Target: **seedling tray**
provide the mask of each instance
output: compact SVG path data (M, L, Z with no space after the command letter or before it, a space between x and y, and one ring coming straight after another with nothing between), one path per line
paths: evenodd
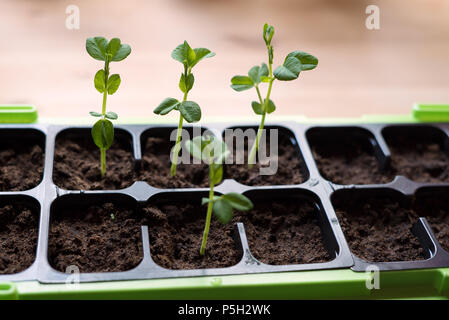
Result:
M368 141L370 153L376 158L381 171L390 165L392 156L384 135L391 130L428 130L438 132L435 136L444 153L449 154L449 125L444 123L390 123L387 119L382 123L339 124L335 123L320 124L285 122L270 123L267 129L277 128L289 134L290 140L296 147L307 174L303 183L286 185L248 186L228 178L215 188L217 193L240 192L251 198L265 201L307 199L315 204L323 242L331 261L316 263L270 265L256 259L248 242L244 223L234 224L236 244L241 254L241 261L233 266L222 268L171 270L159 266L152 258L150 238L151 226L141 225L141 244L144 258L136 267L128 271L112 272L81 273L79 279L81 283L76 287L65 285L68 274L56 270L48 261L49 232L52 221L61 209L105 201L110 201L135 206L147 203L182 202L198 203L207 192L208 188L157 188L143 181L135 181L127 188L116 190L67 190L57 186L53 181L53 166L55 142L59 134L89 135L89 126L32 124L28 125L0 125L0 133L16 134L45 137L41 143L45 149L45 157L42 181L34 188L24 191L2 191L0 197L7 201L23 200L39 212L39 227L36 257L32 265L21 273L0 275L0 296L12 298L38 297L42 298L61 297L122 297L125 292L131 297L255 298L344 297L386 297L447 296L448 286L449 253L441 246L426 218L421 216L413 223L412 230L419 243L422 259L409 261L379 262L362 259L352 252L341 226L335 207L335 199L356 199L360 197L391 197L406 206L415 195L429 194L449 188L449 182L417 182L397 174L388 183L368 184L337 184L324 178L314 156L312 139L318 141L330 136L338 139L343 133L350 133ZM117 125L117 136L128 136L131 140L135 165L139 166L142 156L143 137L147 137L150 132L167 132L176 127L170 125ZM365 287L365 282L372 274L364 272L368 266L374 266L381 270L386 288L383 294L370 291ZM210 130L220 136L229 124L212 122L202 127ZM232 123L232 127L248 128L253 126L246 123L237 124ZM341 291L348 289L348 293L342 296ZM417 291L409 291L414 284Z

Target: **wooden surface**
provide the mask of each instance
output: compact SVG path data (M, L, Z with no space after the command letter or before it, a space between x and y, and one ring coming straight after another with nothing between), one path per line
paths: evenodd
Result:
M182 66L170 57L171 50L186 38L193 47L205 46L216 52L216 57L202 62L195 68L196 83L190 97L201 105L204 115L246 116L255 118L249 103L256 98L254 91L238 93L229 88L230 78L236 74L245 74L251 66L267 59L261 32L265 20L275 26L275 63L280 64L287 53L299 49L316 55L320 61L317 70L302 73L297 81L275 83L272 96L277 105L276 115L304 114L311 117L359 116L363 114L408 113L413 102L449 102L449 0L385 0L381 1L317 0L243 0L162 0L158 1L116 0L65 1L59 0L0 0L0 26L2 33L0 56L0 103L31 103L37 105L41 116L77 117L86 115L91 110L100 111L101 95L93 88L93 76L102 65L88 56L85 50L85 38L91 36L102 35L108 38L116 36L131 45L133 51L127 60L111 65L111 72L121 74L122 84L117 93L109 97L108 109L122 116L153 116L152 110L166 96L182 97L177 85ZM365 9L368 4L377 4L380 8L380 30L370 31L365 28ZM80 30L69 30L65 27L66 5L77 4L80 9Z

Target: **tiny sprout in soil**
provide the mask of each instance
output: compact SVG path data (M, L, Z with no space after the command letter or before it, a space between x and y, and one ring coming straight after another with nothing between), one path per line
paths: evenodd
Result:
M101 156L101 176L104 177L106 172L106 150L110 148L114 139L114 129L111 120L115 120L119 117L113 112L106 112L107 94L111 95L115 93L119 87L121 80L119 74L115 74L109 75L109 63L115 61L120 61L125 59L131 52L131 46L121 43L120 39L114 38L109 41L103 37L95 37L86 39L86 49L90 56L97 60L104 61L104 69L100 69L95 75L94 80L95 87L99 92L103 94L102 107L101 113L90 111L91 116L101 118L93 126L91 131L93 140L100 150Z
M250 89L254 87L256 89L258 100L251 103L253 110L256 114L262 116L261 121L254 144L251 149L248 159L248 166L251 168L255 161L256 154L258 149L264 126L265 118L267 113L269 114L275 111L275 104L270 98L272 87L274 80L289 81L298 78L300 72L314 69L318 63L317 58L305 52L299 51L294 51L288 54L285 59L283 65L279 66L273 71L272 67L273 63L273 47L271 43L274 33L274 27L267 24L263 26L263 38L266 45L268 56L268 65L262 62L261 66L255 66L250 69L247 75L236 75L231 80L231 88L237 91L242 91ZM268 83L267 97L263 100L259 87L260 83Z
M192 88L194 83L194 76L191 69L200 61L204 58L209 58L216 55L208 49L204 48L198 48L192 49L185 40L184 43L176 47L171 54L172 58L182 63L183 64L184 70L180 77L179 83L179 87L183 94L182 102L170 97L162 101L154 110L154 114L164 115L168 114L171 110L176 110L180 112L179 124L178 126L176 143L173 150L173 153L171 169L171 176L175 176L179 152L180 152L182 127L183 123L183 119L190 123L198 122L201 118L201 111L200 107L196 102L187 100L188 94Z
M232 218L234 209L241 211L247 211L253 208L252 202L246 197L240 194L232 192L219 196L214 196L214 186L222 181L223 175L223 164L226 158L229 154L225 143L211 136L204 137L198 136L186 142L187 148L192 156L209 164L209 179L210 185L209 198L202 198L202 204L208 204L206 220L200 251L200 255L204 255L205 251L210 227L212 210L222 224L226 224L230 222Z

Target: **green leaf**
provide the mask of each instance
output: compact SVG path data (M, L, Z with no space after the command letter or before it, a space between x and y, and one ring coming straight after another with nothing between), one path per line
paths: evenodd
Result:
M262 63L260 68L259 71L259 75L261 78L264 77L268 77L269 75L269 71L268 66L264 63Z
M266 112L270 114L271 113L275 111L276 107L274 103L270 98L268 101L268 103L266 103Z
M294 57L288 57L285 61L283 65L276 68L274 72L274 76L279 80L284 81L294 80L294 79L298 78L299 74L301 70L301 61Z
M181 113L186 120L188 123L197 122L201 119L201 110L198 104L192 101L184 101L179 105L179 109Z
M121 44L120 47L112 57L112 61L121 61L125 59L131 52L131 47L127 44Z
M263 113L263 109L260 103L256 102L257 101L252 101L251 105L254 112L258 115L262 115Z
M206 48L196 48L194 49L193 49L195 53L195 58L191 66L191 67L195 66L198 62L205 58L210 58L215 56L215 53Z
M107 88L108 94L112 95L113 94L117 91L121 82L120 76L117 74L112 74L108 79Z
M170 98L168 98L164 99L154 110L153 112L156 114L164 115L167 114L174 109L179 105L179 101L177 99L168 97Z
M101 93L103 93L105 90L105 74L103 69L100 70L96 72L98 73L95 74L94 81L95 88Z
M100 117L103 115L101 113L95 112L94 111L90 111L89 114L92 116L96 117Z
M118 38L114 38L110 40L109 41L107 48L107 53L110 54L111 58L114 57L114 56L119 49L121 45L121 40Z
M249 70L248 75L250 77L254 84L259 84L261 81L259 73L260 69L260 67L258 66L254 66Z
M218 184L222 181L223 175L223 168L222 164L218 164L212 163L210 164L209 177L210 183L217 184Z
M178 46L173 50L171 54L172 58L186 65L191 67L194 62L195 62L196 56L195 51L191 48L187 42L188 41L184 41L184 43Z
M233 208L240 211L247 211L252 209L253 207L253 203L245 196L238 193L232 192L226 194L222 196L222 199L226 200L232 207Z
M101 119L96 122L92 128L91 132L94 143L101 149L109 149L113 142L114 136L114 130L112 122L108 120L104 119Z
M203 160L203 156L202 152L205 145L205 141L203 141L203 137L202 136L198 136L190 140L186 141L186 147L189 152L193 157L202 161Z
M304 71L310 70L314 69L317 65L318 63L318 59L312 55L308 53L300 51L294 51L290 53L289 53L286 58L287 59L290 57L294 57L300 61L301 63L301 70Z
M186 78L184 73L182 73L181 76L179 84L179 87L182 92L185 93L191 90L193 86L194 82L194 76L191 72Z
M202 200L202 205L209 203L211 200L208 198L203 197ZM212 202L213 200L214 202L219 200L222 198L219 196L215 196L214 194L213 198Z
M87 38L86 41L86 49L89 55L95 59L101 61L105 61L108 43L108 41L103 37L95 37L93 38Z
M242 76L236 75L238 76L234 76L231 80L231 88L232 88L236 91L242 91L250 89L253 87L254 87L254 83L252 79L248 76Z
M266 76L261 76L261 82L267 83L270 82L270 77Z
M105 117L109 119L114 120L118 119L118 115L114 112L107 112L105 115Z
M227 201L221 200L217 200L219 201L214 202L213 209L214 214L216 215L218 219L221 223L225 224L229 223L232 219L233 213L232 207Z

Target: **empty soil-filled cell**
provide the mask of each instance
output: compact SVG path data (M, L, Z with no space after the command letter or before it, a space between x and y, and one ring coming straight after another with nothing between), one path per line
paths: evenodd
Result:
M225 165L225 178L234 179L241 184L253 186L280 185L287 185L300 184L306 181L308 177L308 173L297 143L291 132L286 129L274 127L266 127L266 139L262 138L260 143L265 145L266 153L260 158L256 158L257 162L250 169L248 166L248 155L255 140L255 135L258 128L242 128L243 134L240 139L236 131L234 131L234 138L226 138L226 131L224 138L227 142L230 149L232 148L233 162ZM277 145L272 146L270 130L278 130L277 141ZM244 148L238 148L236 154L236 146L239 145L237 138L242 140ZM271 153L270 149L277 150L277 157ZM245 133L250 133L246 130L251 130L255 133L252 135L248 134L244 137ZM265 168L267 174L261 174L261 168ZM231 147L229 141L233 141ZM235 160L239 159L240 164ZM230 128L234 130L239 128Z
M39 222L39 205L34 201L20 197L14 197L12 198L4 198L0 199L0 274L11 274L23 271L32 265L35 259L36 253Z
M70 190L122 189L130 186L136 179L132 149L132 145L131 136L123 130L115 129L115 134L114 141L110 149L106 150L106 174L104 178L101 177L100 149L94 143L89 129L69 129L59 133L56 139L53 175L53 181L59 187Z
M151 256L156 263L161 266L170 269L189 269L212 268L228 267L237 264L242 258L241 246L239 240L234 238L235 232L235 216L230 223L224 225L219 223L215 216L212 216L209 234L207 242L206 252L204 256L200 256L200 249L206 218L207 206L202 206L198 203L194 204L190 201L172 203L148 204L144 209L144 215L148 217L148 221L150 238Z
M360 258L370 262L386 262L420 260L424 259L424 253L419 241L411 231L413 224L418 220L418 216L411 209L408 205L400 202L399 199L392 194L385 194L371 195L358 190L357 192L337 192L333 197L333 203L341 226L353 254Z
M402 175L412 180L419 182L430 182L432 183L449 181L449 159L447 147L449 143L447 135L442 131L434 127L426 126L398 126L394 127L388 127L382 131L388 146L391 151L391 167L397 175Z
M255 205L253 209L247 212L240 212L236 218L238 222L243 222L251 252L255 258L264 263L274 265L301 264L327 262L332 259L325 246L319 219L320 212L314 201L304 197L278 199L274 198L270 201L263 200L262 198L258 201L249 196L253 201Z
M0 129L0 191L18 191L27 190L37 186L42 181L44 163L45 137L42 132L34 129Z
M394 175L388 170L381 170L379 160L376 158L374 150L375 140L369 132L362 128L314 128L308 131L307 136L316 163L322 177L334 183L341 184L373 184L386 183L393 180Z
M112 201L113 196L107 200L96 199L95 205L91 198L65 196L60 198L52 205L48 257L51 266L57 270L63 272L70 266L77 266L81 272L109 272L130 270L138 265L143 258L141 228L141 217L135 207L131 204Z
M415 198L414 205L414 209L418 216L426 218L430 225L437 239L442 247L448 252L449 250L449 189L444 188L439 190L435 189L429 190L426 192L418 192Z
M151 129L142 135L142 159L139 177L140 180L145 181L150 185L159 188L183 188L208 187L208 169L206 165L202 164L177 164L176 176L172 177L170 173L171 163L170 157L171 151L175 144L175 141L170 141L170 133L177 128L158 128ZM182 152L189 152L185 150Z

